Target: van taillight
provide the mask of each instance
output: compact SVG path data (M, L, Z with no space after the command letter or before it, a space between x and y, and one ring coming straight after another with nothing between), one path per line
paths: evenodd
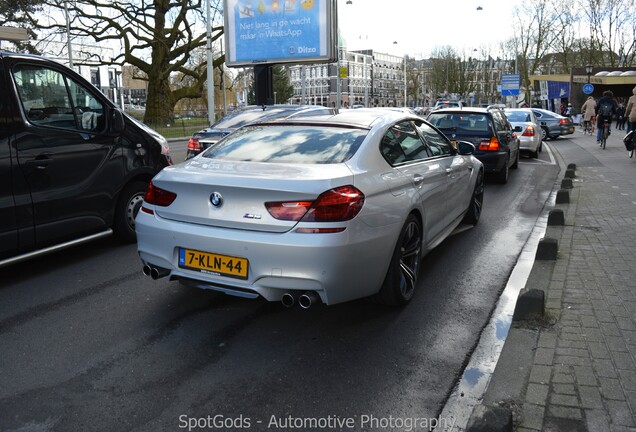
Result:
M198 139L194 138L190 138L188 142L188 150L197 151L197 152L201 150L200 144Z
M144 200L146 203L165 207L170 205L176 199L177 195L172 192L158 188L150 181L147 191L145 195Z
M494 137L491 137L489 141L484 140L480 142L479 146L479 150L488 151L495 151L499 150L499 142L497 138L493 136Z
M335 188L324 192L314 201L267 202L265 205L269 213L275 218L281 220L309 222L339 222L351 220L359 213L364 203L365 198L363 193L352 185Z

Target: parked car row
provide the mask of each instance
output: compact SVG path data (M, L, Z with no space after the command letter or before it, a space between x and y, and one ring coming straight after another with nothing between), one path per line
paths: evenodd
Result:
M538 121L532 110L504 110L499 107L469 108L449 103L431 112L426 120L408 108L364 108L341 111L319 106L279 105L241 109L191 137L186 162L173 166L165 139L141 123L123 113L72 70L38 57L0 53L0 89L8 97L0 101L10 133L0 141L0 169L10 181L0 191L5 205L0 208L0 267L117 232L123 240L136 241L144 273L154 279L167 277L180 283L248 298L260 298L308 308L317 301L329 305L366 297L387 305L406 305L415 294L421 258L444 240L461 224L477 225L482 211L485 173L493 173L502 184L507 182L510 168L518 168L520 151L541 152L540 130L547 129L546 136L553 136L545 113Z

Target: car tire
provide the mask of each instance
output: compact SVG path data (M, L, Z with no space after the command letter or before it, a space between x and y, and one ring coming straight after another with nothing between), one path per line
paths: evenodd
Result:
M135 222L134 220L143 202L146 191L148 187L148 183L141 181L135 181L125 186L120 195L114 218L114 230L119 239L127 243L132 243L136 241Z
M511 168L513 169L517 169L519 166L520 152L518 149L516 153L515 161L512 165Z
M497 182L501 184L506 184L508 180L509 174L509 160L507 159L502 170L497 173L496 178Z
M463 223L472 225L476 225L479 221L481 214L483 205L484 187L484 180L483 171L479 171L474 189L468 209L462 221Z
M416 216L410 214L407 218L398 238L384 281L380 290L372 299L378 303L391 306L403 306L410 302L415 292L420 265L422 257L422 234L421 225Z
M538 153L542 152L542 140L539 144L538 149Z
M542 128L541 129L541 137L542 141L548 139L548 129L544 127Z
M530 157L532 158L536 158L534 159L538 158L539 149L537 147L537 151L531 151L530 153Z

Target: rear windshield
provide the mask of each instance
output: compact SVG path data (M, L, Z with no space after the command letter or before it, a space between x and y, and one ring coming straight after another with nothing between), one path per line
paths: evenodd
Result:
M453 132L459 135L463 134L470 135L486 135L490 133L488 118L487 114L475 113L431 113L427 119L432 124L443 132Z
M505 111L506 117L512 122L532 122L530 113L525 112L521 111Z
M368 130L327 126L305 125L284 125L261 125L247 126L231 134L203 153L206 158L234 161L270 162L283 163L322 164L332 164L341 163L349 159L357 151L368 132Z
M274 116L283 116L282 110L278 109L272 109L262 110L252 110L234 113L227 116L215 123L211 128L220 129L235 129L247 124Z

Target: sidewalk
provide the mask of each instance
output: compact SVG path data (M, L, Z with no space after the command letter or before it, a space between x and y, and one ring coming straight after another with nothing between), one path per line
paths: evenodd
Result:
M621 140L625 131L614 131L605 151L593 147L592 138L586 137L590 142L574 140L578 146L583 144L595 162L576 167L573 188L569 190L569 204L555 204L553 208L563 210L565 225L547 227L545 237L558 240L557 258L553 261L535 261L526 287L539 289L545 292L545 314L540 320L515 322L508 336L494 374L482 403L486 407L501 406L512 412L516 431L580 431L601 432L636 431L636 160L629 160ZM563 162L567 165L572 163L565 152Z

